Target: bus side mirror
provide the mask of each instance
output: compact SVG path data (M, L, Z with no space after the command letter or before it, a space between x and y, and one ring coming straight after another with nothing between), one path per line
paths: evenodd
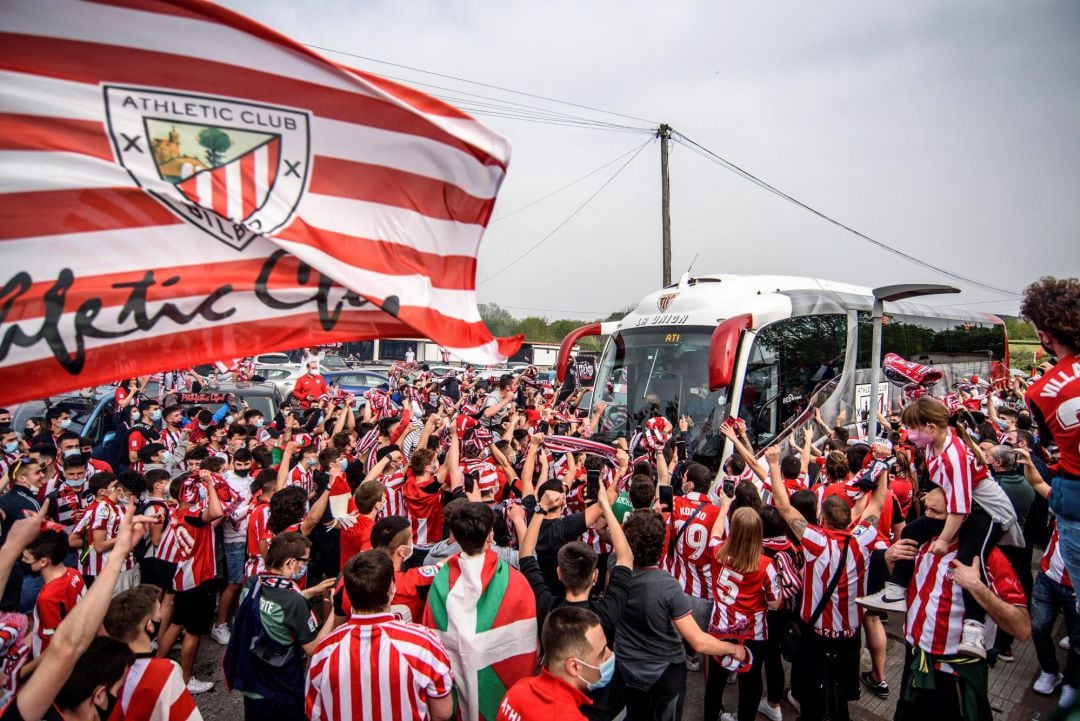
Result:
M712 334L709 352L709 388L711 392L723 389L729 386L735 376L735 364L742 332L753 328L753 317L749 314L743 314L729 318L719 324Z

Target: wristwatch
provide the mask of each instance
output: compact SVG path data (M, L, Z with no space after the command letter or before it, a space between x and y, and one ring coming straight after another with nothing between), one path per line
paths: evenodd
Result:
M541 504L537 503L533 510L535 514L545 515L547 511L543 508Z

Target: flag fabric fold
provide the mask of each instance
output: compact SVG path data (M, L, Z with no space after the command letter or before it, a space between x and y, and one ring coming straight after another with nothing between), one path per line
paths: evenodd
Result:
M459 718L469 721L495 721L502 698L513 683L534 673L537 659L537 632L535 597L525 577L502 560L491 549L475 556L455 555L442 567L432 583L423 624L436 630L450 657L454 676L454 689Z
M215 4L193 0L45 0L0 8L0 245L5 263L0 292L0 380L8 403L158 370L278 349L389 336L431 338L466 362L498 363L517 350L521 339L493 339L477 310L475 277L478 249L509 160L508 143L457 109L396 83L333 63L285 37Z

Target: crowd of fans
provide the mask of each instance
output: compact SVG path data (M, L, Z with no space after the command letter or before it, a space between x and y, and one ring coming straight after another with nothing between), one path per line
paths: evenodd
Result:
M471 368L440 378L414 362L394 364L390 388L352 397L312 376L272 419L244 406L181 407L172 393L147 398L145 378L121 382L115 390L123 452L114 466L97 459L88 441L69 431L70 414L58 406L14 429L9 411L0 408L0 588L0 707L3 719L198 719L196 697L214 685L192 675L201 642L225 645L223 672L230 692L242 694L246 719L501 719L680 719L689 673L704 673L704 719L779 721L785 703L806 721L843 720L862 691L897 699L896 718L990 719L989 667L1014 660L1013 644L1032 636L1042 672L1033 689L1070 707L1080 687L1080 619L1070 578L1069 538L1055 528L1055 514L1080 522L1067 482L1080 480L1076 438L1080 400L1080 283L1045 279L1030 287L1024 310L1056 358L1031 379L1010 378L994 385L973 377L948 389L926 383L926 370L905 362L889 370L907 378L906 401L880 417L879 437L866 439L841 416L794 429L785 442L754 449L737 417L721 425L732 452L718 472L688 455L686 418L647 418L638 435L609 445L592 440L602 414L577 411L580 392L543 384L535 368L494 377ZM906 651L901 689L889 689L884 623L892 617L902 625ZM1068 662L1061 672L1052 631L1058 614L1066 619ZM872 658L870 671L859 673L863 646Z

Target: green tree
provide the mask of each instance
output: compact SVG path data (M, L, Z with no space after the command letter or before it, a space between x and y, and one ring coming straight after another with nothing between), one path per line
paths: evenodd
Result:
M1037 338L1034 326L1021 318L1010 316L1001 316L1005 323L1008 335L1010 340L1036 340Z
M217 167L221 165L224 154L232 145L232 141L228 134L216 127L207 127L200 131L197 138L200 145L207 149L205 155L208 164L212 167Z

